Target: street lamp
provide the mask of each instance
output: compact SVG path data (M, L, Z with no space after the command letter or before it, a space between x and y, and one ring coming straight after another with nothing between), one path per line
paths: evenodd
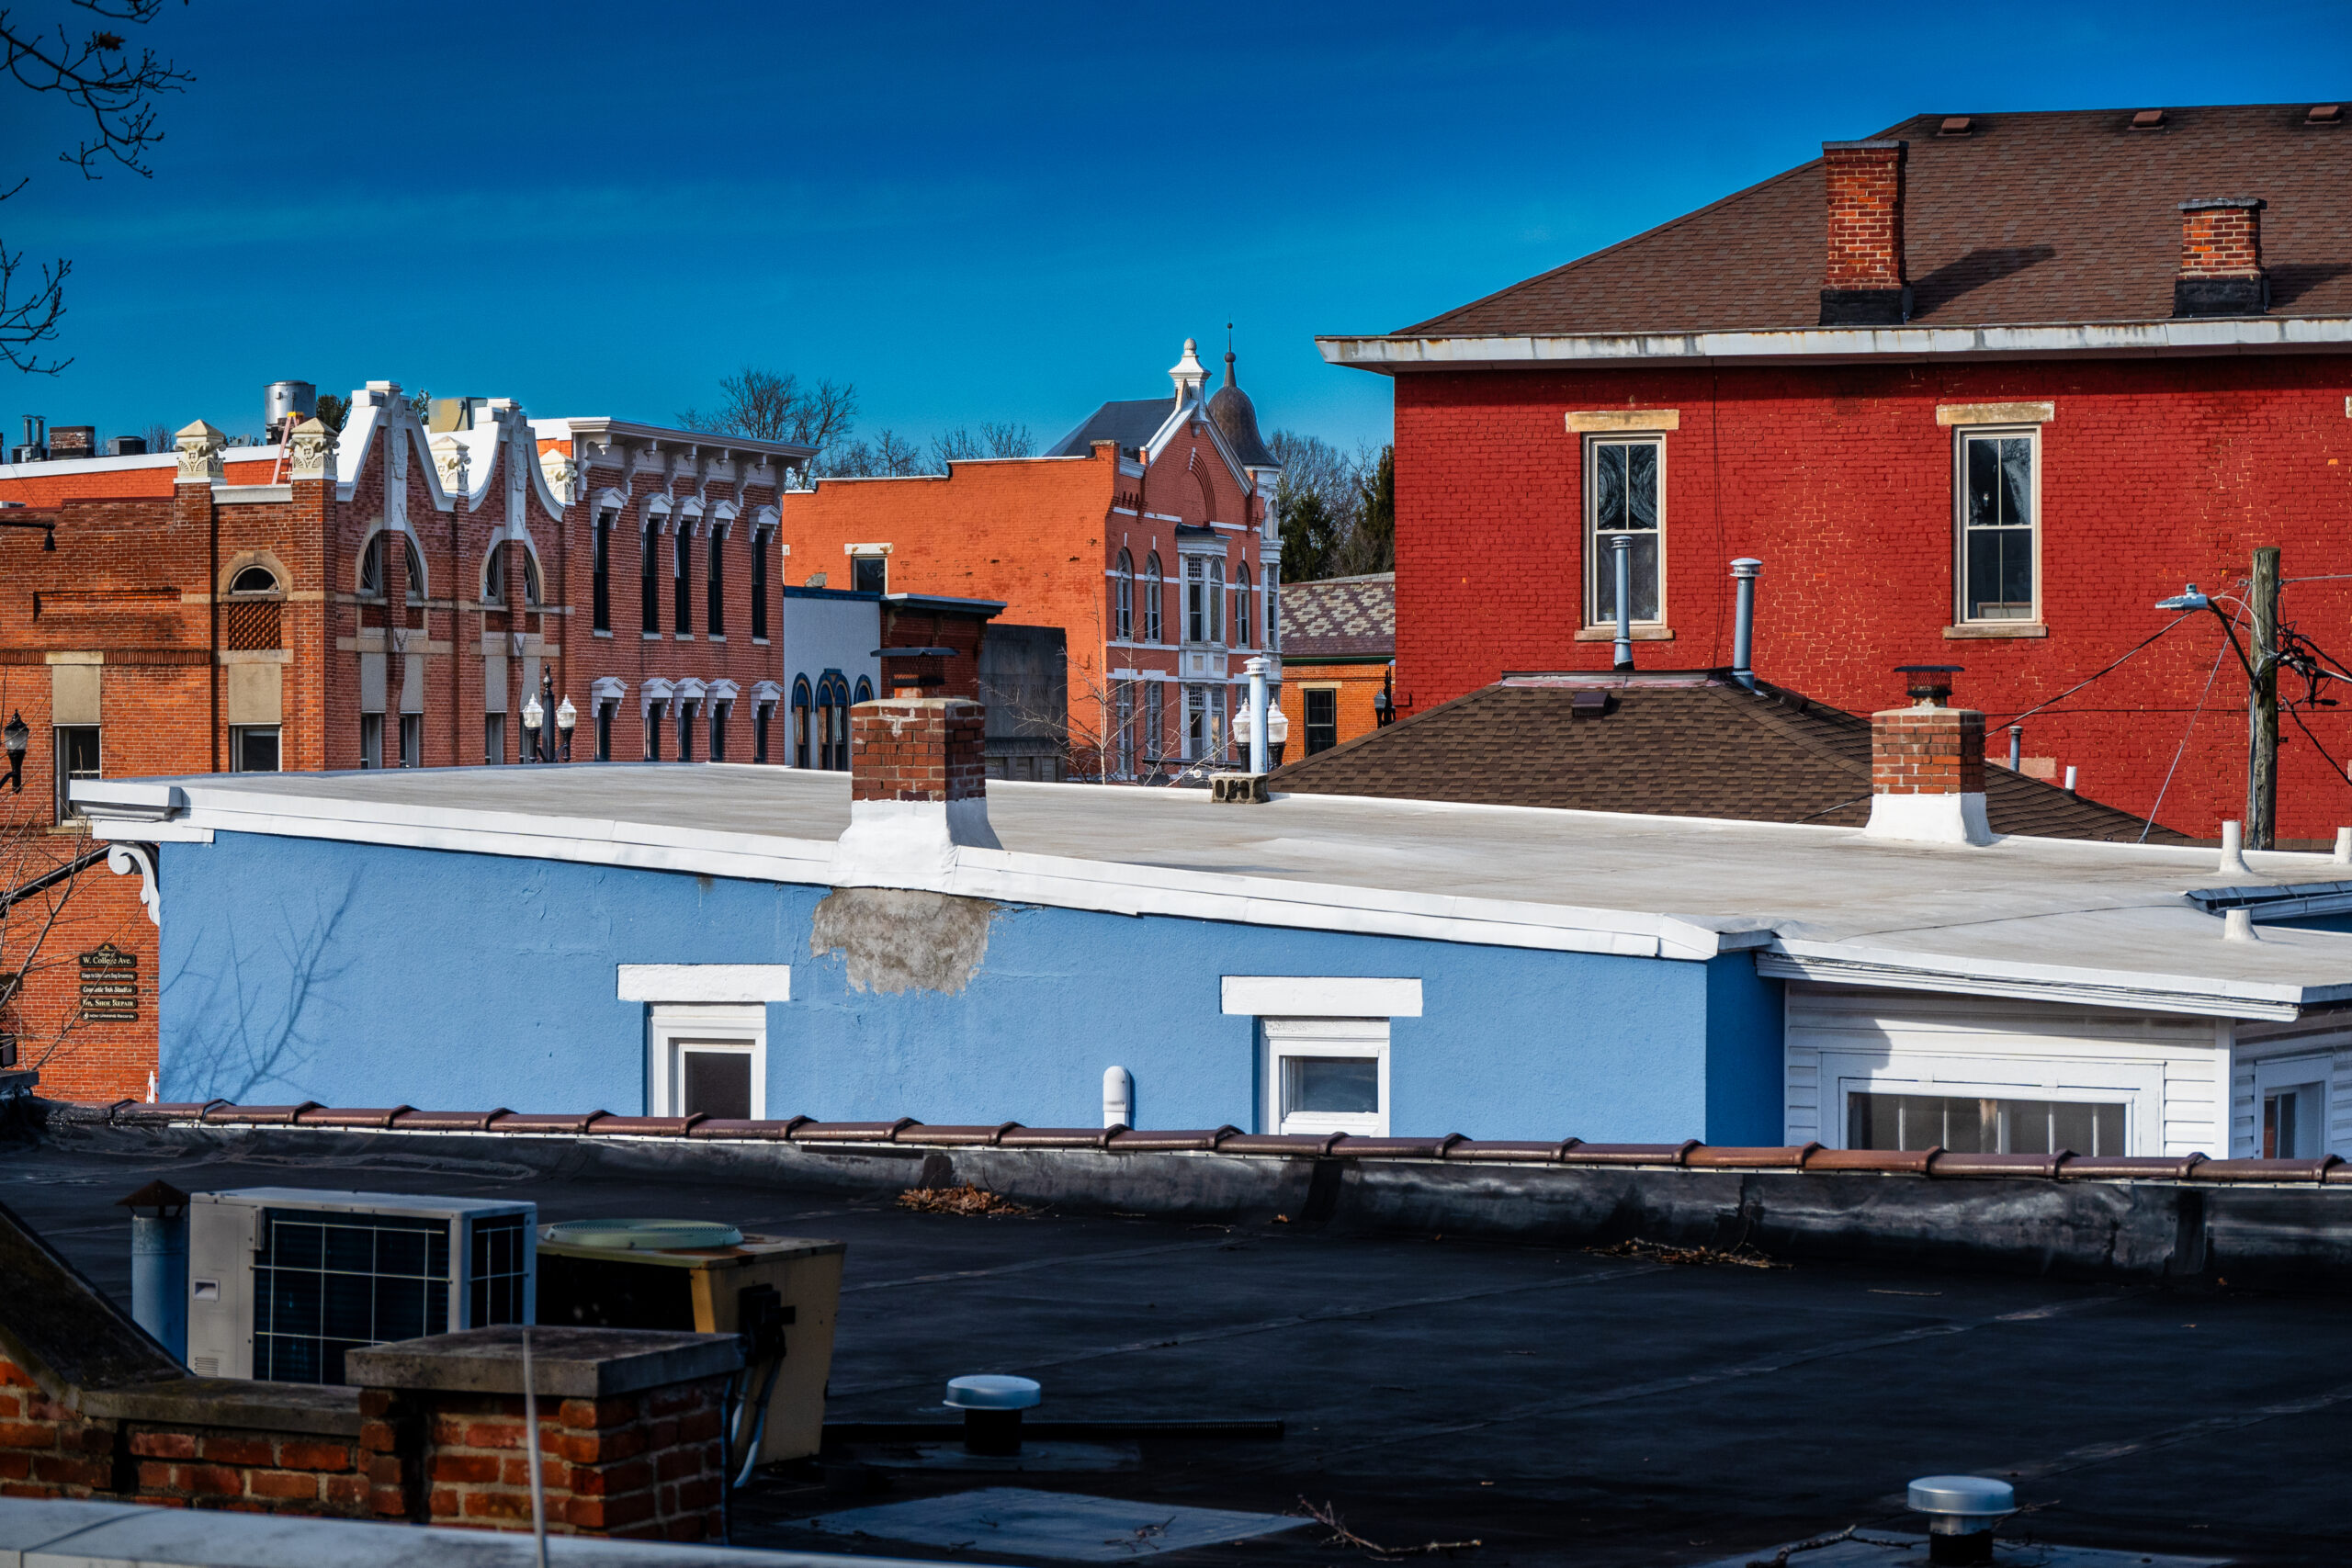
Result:
M533 762L538 761L538 738L545 714L537 695L535 692L528 697L522 712L521 720L526 738L524 761Z
M571 740L579 712L567 694L561 701L556 711L556 724L561 738L561 761L568 762L571 760Z
M4 742L8 762L8 784L12 793L21 793L21 769L29 742L30 733L21 717L20 712L15 712L4 730L0 728L0 742Z
M2210 596L2199 591L2196 584L2188 582L2183 593L2157 601L2154 607L2160 610L2184 612L2210 608L2211 602Z

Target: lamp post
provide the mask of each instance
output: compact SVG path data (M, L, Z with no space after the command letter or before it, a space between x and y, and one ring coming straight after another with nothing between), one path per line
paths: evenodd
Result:
M545 714L536 692L527 699L521 715L526 741L523 752L523 760L527 762L537 762L539 734Z
M8 784L12 793L21 793L21 771L25 756L28 748L30 732L21 717L20 712L14 712L5 729L0 729L0 743L4 743L8 763Z
M578 718L578 711L567 694L561 701L556 711L556 724L560 735L560 760L565 762L571 761L571 746L573 731Z
M1374 703L1376 728L1385 728L1394 722L1396 715L1393 694L1393 665L1385 671L1382 688L1374 694Z

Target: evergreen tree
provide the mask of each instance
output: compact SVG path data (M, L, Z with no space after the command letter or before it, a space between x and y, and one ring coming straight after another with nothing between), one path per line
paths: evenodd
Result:
M1282 581L1285 583L1314 581L1326 575L1340 538L1344 520L1333 516L1322 496L1314 490L1293 491L1286 482L1277 488L1276 502L1282 534Z

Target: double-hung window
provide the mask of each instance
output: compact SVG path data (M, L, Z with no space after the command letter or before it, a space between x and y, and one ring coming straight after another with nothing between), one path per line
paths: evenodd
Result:
M1121 642L1131 640L1134 631L1134 569L1131 555L1124 548L1118 556L1114 576L1114 638Z
M55 727L55 753L56 818L61 823L85 815L71 799L71 785L74 780L101 778L100 728L96 725L72 725Z
M769 636L768 593L769 590L769 552L775 541L773 530L758 529L752 535L751 587L751 634L754 641L766 641Z
M1662 437L1589 438L1585 455L1587 624L1594 627L1613 626L1617 618L1615 536L1629 536L1630 622L1653 626L1663 623L1665 489Z
M641 635L658 637L661 630L660 604L657 571L661 543L660 523L655 519L649 519L641 532L640 571L640 596Z
M597 513L594 526L592 589L593 626L594 632L609 633L611 629L610 601L610 571L611 538L616 514L609 508Z
M693 536L690 522L682 521L674 533L673 589L673 630L680 638L692 636L692 600Z
M2024 428L2003 430L1962 430L1956 437L1959 615L1962 624L2038 621L2039 553L2039 430Z
M724 549L726 536L724 529L714 527L709 536L707 551L706 622L706 632L714 638L725 636Z

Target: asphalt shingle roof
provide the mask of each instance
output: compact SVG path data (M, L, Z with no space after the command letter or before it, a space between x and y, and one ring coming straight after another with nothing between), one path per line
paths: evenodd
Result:
M1395 577L1394 572L1281 584L1282 650L1285 660L1309 664L1318 658L1393 654L1395 642Z
M2133 109L1973 115L1967 135L1939 135L1945 115L1917 115L1878 134L1908 142L1905 203L1905 250L1915 324L1959 326L2145 321L2169 320L2180 251L2180 201L2196 197L2259 197L2272 316L2352 316L2352 112L2332 124L2307 124L2308 104L2167 108L2163 130L2130 130ZM1826 241L1823 166L1816 159L1622 243L1413 326L1396 336L1465 336L1815 328Z
M1507 679L1275 772L1270 783L1276 791L1851 827L1867 823L1871 792L1870 720L1763 683L1750 693L1724 679L1695 676L1678 683L1606 684ZM2142 840L2143 819L1994 764L1986 769L1986 817L1995 833L2131 842ZM1605 691L1609 708L1599 716L1572 717L1577 695ZM2191 840L2164 827L2152 827L2144 841L2181 845Z
M1044 455L1049 457L1087 456L1093 441L1103 440L1116 441L1123 452L1132 452L1147 444L1176 410L1172 396L1162 396L1156 399L1106 401L1069 434Z

